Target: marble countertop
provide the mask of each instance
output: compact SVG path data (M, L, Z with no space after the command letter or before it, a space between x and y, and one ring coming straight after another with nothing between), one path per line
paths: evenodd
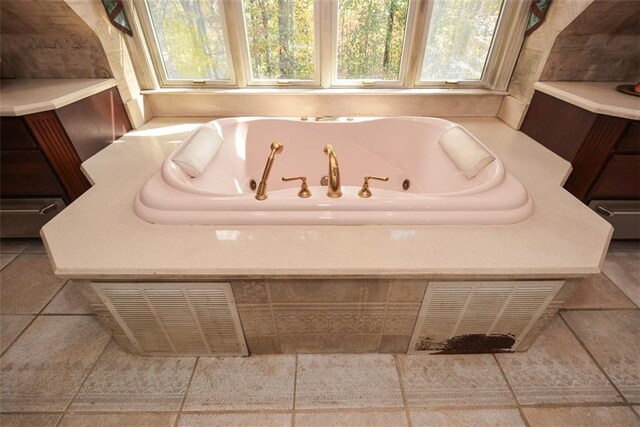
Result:
M534 88L539 91L597 114L601 114L636 120L640 120L640 97L631 95L624 94L616 90L616 87L623 84L633 84L622 82L538 82L534 84Z
M302 276L357 276L374 275L400 277L457 278L548 278L581 277L598 273L612 232L611 226L561 187L570 171L570 164L523 134L494 118L450 118L465 127L490 147L504 162L508 170L528 187L535 203L535 213L525 221L514 225L416 226L215 226L153 225L138 218L132 210L133 198L145 181L158 170L163 160L189 132L209 118L155 118L86 161L82 167L95 185L46 225L41 232L56 274L63 277L83 279L179 279L239 277Z
M1 79L0 84L0 116L21 116L60 108L108 89L117 85L115 79Z

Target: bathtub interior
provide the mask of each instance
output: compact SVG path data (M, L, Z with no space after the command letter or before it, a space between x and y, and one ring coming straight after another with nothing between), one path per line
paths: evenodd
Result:
M272 141L280 141L284 146L283 152L276 157L268 183L269 192L297 188L300 182L282 182L281 176L306 176L311 187L319 187L321 178L328 173L328 160L322 149L327 144L332 144L339 162L342 186L361 187L365 175L388 176L389 182L371 181L371 187L406 193L431 195L468 192L496 178L501 168L500 161L494 161L472 179L467 179L455 166L438 144L439 135L455 124L442 119L409 118L375 119L350 122L314 122L291 119L249 119L223 119L218 121L224 142L214 160L200 177L191 179L171 161L172 154L165 165L165 178L183 190L209 194L226 195L254 194L249 185L251 180L260 181ZM405 179L410 180L411 186L406 192L401 186Z

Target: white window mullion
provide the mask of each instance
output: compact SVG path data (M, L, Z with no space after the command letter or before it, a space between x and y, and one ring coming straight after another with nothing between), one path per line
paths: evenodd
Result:
M330 87L335 79L337 71L337 0L318 0L319 6L319 18L321 22L319 26L319 33L321 42L320 49L320 60L318 67L320 70L321 85L324 89Z
M249 60L247 53L245 40L246 34L244 30L241 2L236 0L223 0L223 5L224 9L230 47L233 67L235 74L238 87L246 87L250 71L248 68Z

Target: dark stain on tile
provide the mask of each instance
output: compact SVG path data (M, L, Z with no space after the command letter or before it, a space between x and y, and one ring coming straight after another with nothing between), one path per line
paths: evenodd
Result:
M438 354L459 354L482 353L510 352L512 347L515 342L515 337L509 334L501 335L469 334L454 337L442 342L435 342L430 338L426 337L416 344L416 351L434 351Z

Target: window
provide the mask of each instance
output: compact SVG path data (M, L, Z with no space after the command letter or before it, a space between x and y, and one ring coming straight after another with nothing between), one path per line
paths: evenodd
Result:
M481 80L497 25L499 15L502 8L502 0L436 0L432 2L430 24L423 57L420 81L468 81Z
M242 17L243 38L246 42L241 46L248 60L249 68L247 72L250 84L290 83L295 80L297 84L310 83L317 83L316 62L315 6L313 0L245 0L236 2Z
M212 81L230 84L234 81L231 63L223 8L218 0L205 1L195 0L150 0L146 2L148 18L156 48L151 50L154 55L156 66L162 77L162 83L182 81Z
M513 0L129 0L143 3L140 20L161 86L203 84L218 86L402 87L437 86L485 87L504 89L514 65L523 36L528 2Z
M342 81L367 80L399 81L401 76L401 68L405 35L409 6L409 0L346 0L338 2L337 27L337 73L336 80Z

